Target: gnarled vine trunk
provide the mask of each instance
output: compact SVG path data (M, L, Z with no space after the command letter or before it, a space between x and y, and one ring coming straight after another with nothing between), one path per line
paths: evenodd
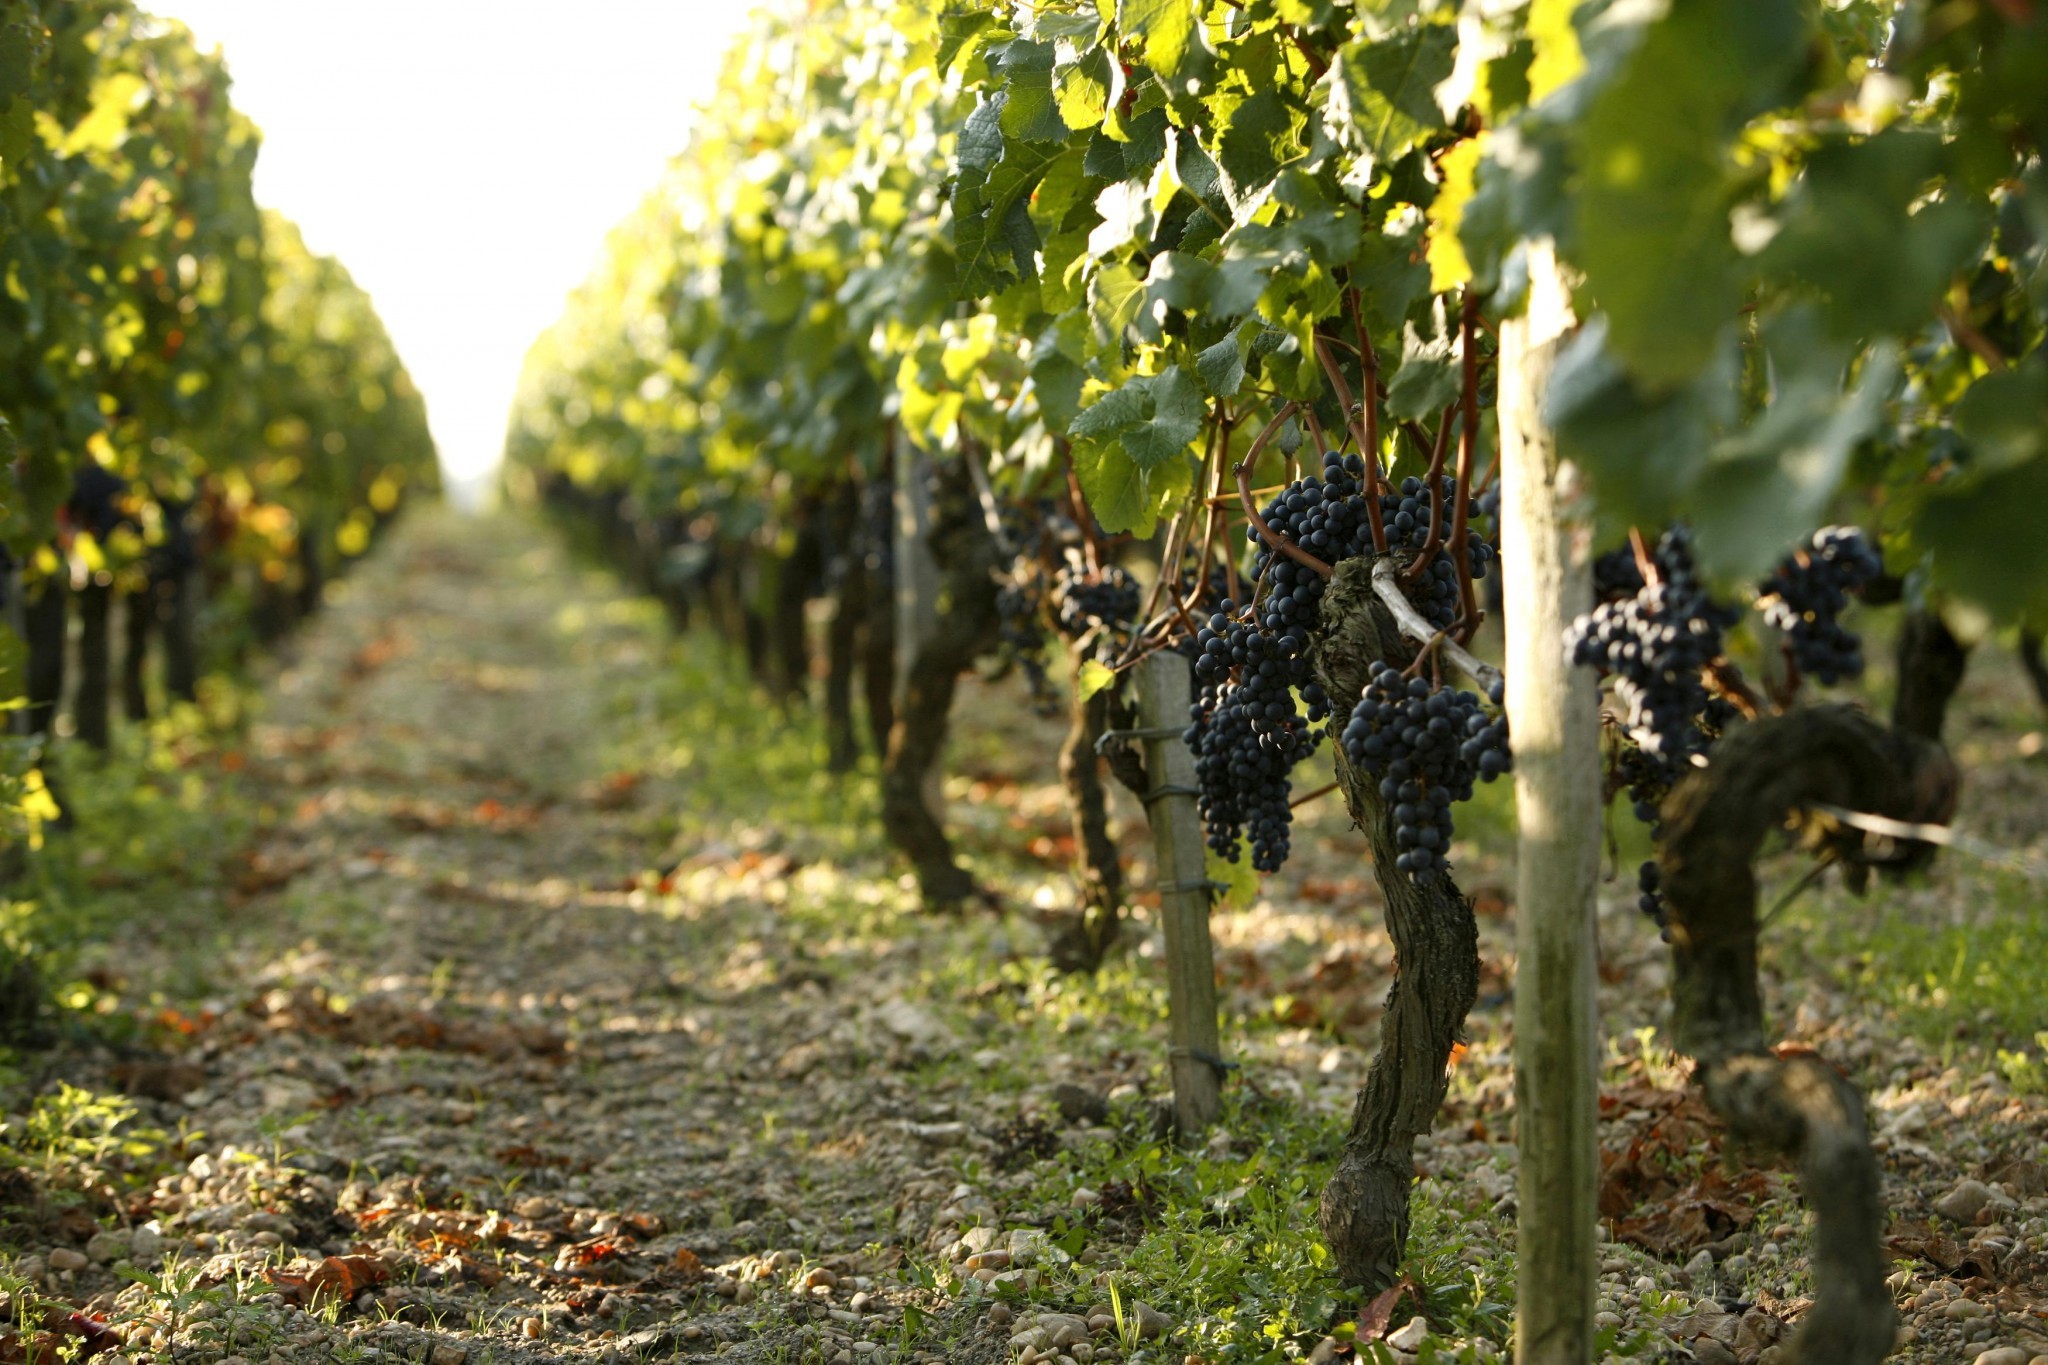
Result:
M994 573L1000 562L1000 548L987 530L964 476L948 465L935 509L929 547L940 572L943 607L932 634L920 644L908 670L884 758L881 795L884 828L892 844L912 861L926 908L951 911L979 893L973 877L957 863L949 837L923 797L925 785L944 749L950 710L959 676L995 644L998 627Z
M1893 725L1904 732L1936 740L1940 739L1948 706L1961 684L1969 663L1970 649L1952 634L1937 611L1922 608L1909 611L1904 618L1897 646L1897 689L1893 710Z
M1339 746L1336 753L1336 774L1354 823L1367 836L1396 954L1396 976L1382 1018L1380 1050L1358 1095L1340 1161L1320 1199L1320 1222L1342 1282L1376 1292L1398 1277L1409 1227L1414 1138L1429 1130L1448 1090L1448 1061L1478 994L1478 935L1471 903L1446 875L1419 884L1394 869L1399 850L1393 816L1372 776L1352 766ZM1363 691L1372 661L1408 659L1414 653L1371 588L1371 557L1342 562L1321 601L1322 628L1314 647L1316 675L1342 713Z
M1757 974L1758 888L1752 864L1767 837L1804 805L1823 803L1909 821L1946 821L1954 807L1957 771L1936 740L1887 728L1848 706L1824 706L1750 723L1720 741L1710 767L1687 776L1664 801L1659 852L1673 948L1673 1031L1677 1047L1696 1058L1707 1101L1738 1139L1794 1157L1800 1165L1803 1198L1815 1215L1814 1306L1801 1320L1794 1356L1808 1365L1863 1365L1881 1360L1894 1344L1895 1316L1885 1283L1879 1168L1869 1143L1861 1098L1853 1084L1816 1056L1775 1057L1768 1048ZM1921 844L1904 849L1910 859L1932 852Z
M110 583L93 580L79 590L80 639L79 644L79 678L72 706L77 737L94 748L106 750L111 742L111 709L112 671L110 621L113 591Z
M69 591L60 579L46 576L40 583L25 590L24 632L28 651L24 722L28 734L47 738L53 731L65 680Z
M121 690L124 716L128 721L138 723L148 720L147 667L149 634L155 614L153 590L147 581L122 595L124 629L121 668Z
M1067 796L1076 851L1074 873L1081 900L1080 909L1054 934L1049 953L1054 965L1063 971L1092 971L1099 967L1120 932L1124 888L1119 852L1109 834L1107 800L1096 744L1109 725L1110 694L1107 690L1082 700L1078 683L1071 695L1070 726L1060 751L1059 768Z

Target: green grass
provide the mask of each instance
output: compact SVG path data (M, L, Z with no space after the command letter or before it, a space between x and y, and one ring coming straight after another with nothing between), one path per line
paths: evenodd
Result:
M1858 998L1880 1006L1949 1063L1999 1069L2016 1089L2048 1094L2048 1031L2043 1031L2041 1002L2048 997L2048 917L2039 912L2039 886L2018 875L1963 863L1954 870L1940 902L1946 912L1937 922L1928 911L1880 884L1862 903L1837 889L1795 904L1767 934L1781 952L1791 943L1801 958Z

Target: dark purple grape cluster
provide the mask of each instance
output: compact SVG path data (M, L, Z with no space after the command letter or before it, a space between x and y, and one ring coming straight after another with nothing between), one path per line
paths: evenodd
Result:
M1285 863L1291 844L1290 772L1295 764L1315 750L1325 731L1315 723L1328 718L1328 699L1311 677L1305 635L1298 631L1272 633L1238 617L1227 599L1197 635L1196 675L1198 690L1186 739L1195 757L1199 807L1205 824L1208 846L1222 858L1238 861L1240 833L1251 841L1253 866L1260 871L1276 871ZM1304 715L1293 694L1298 686L1309 713Z
M1595 602L1604 604L1630 598L1640 592L1645 582L1632 548L1626 545L1595 557L1592 567Z
M1740 618L1738 613L1712 600L1694 568L1689 533L1675 526L1662 537L1654 555L1660 581L1645 585L1629 598L1603 604L1575 621L1567 631L1566 647L1574 664L1595 668L1613 679L1628 736L1641 751L1674 778L1707 743L1698 721L1711 700L1700 671L1723 654L1723 632Z
M1098 627L1110 632L1128 631L1134 624L1141 607L1142 595L1138 583L1128 571L1117 565L1104 565L1093 575L1078 564L1066 564L1054 576L1053 593L1057 608L1057 623L1062 634L1073 640Z
M1042 715L1056 714L1060 706L1048 679L1045 661L1046 634L1042 612L1041 579L1031 570L1035 567L1030 560L1019 560L1011 576L1000 581L996 598L999 625L998 652L1003 664L1013 664L1024 673L1035 710Z
M1382 521L1390 549L1419 550L1428 543L1435 513L1425 480L1409 475L1398 488L1381 492ZM1407 595L1426 619L1437 628L1447 628L1457 621L1461 605L1456 569L1449 551L1441 543L1422 579L1407 586ZM1484 537L1467 531L1467 562L1473 580L1485 579L1488 565L1495 557L1495 549ZM1446 474L1442 479L1442 509L1446 522L1440 542L1449 540L1457 480ZM1470 500L1467 509L1468 522L1483 515L1479 501Z
M1443 872L1454 828L1453 805L1471 797L1476 780L1491 781L1512 768L1504 717L1487 713L1476 693L1445 687L1422 677L1410 678L1384 661L1373 663L1370 679L1343 732L1342 741L1349 760L1379 780L1379 792L1394 814L1398 847L1396 869L1418 880Z
M1759 604L1768 623L1785 633L1787 647L1798 671L1827 685L1861 676L1865 663L1859 637L1838 622L1852 595L1883 571L1882 557L1859 528L1838 526L1821 528L1758 587Z

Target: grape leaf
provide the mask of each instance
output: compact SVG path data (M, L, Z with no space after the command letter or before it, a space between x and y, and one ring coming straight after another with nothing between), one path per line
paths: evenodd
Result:
M1392 161L1444 126L1443 114L1436 102L1434 88L1450 77L1455 63L1456 29L1445 25L1428 24L1405 29L1390 38L1354 40L1340 51L1333 66L1331 85L1331 114L1337 125L1351 127L1360 142L1381 162Z

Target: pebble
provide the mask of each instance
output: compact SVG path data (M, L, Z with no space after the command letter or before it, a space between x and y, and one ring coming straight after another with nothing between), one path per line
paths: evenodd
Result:
M430 1360L432 1365L464 1365L468 1354L467 1349L461 1346L452 1344L438 1344L432 1350Z
M1713 1337L1702 1337L1692 1343L1692 1356L1697 1365L1738 1365L1739 1357L1731 1350Z
M1384 1340L1389 1347L1397 1351L1410 1352L1418 1351L1429 1334L1429 1325L1422 1316L1414 1316L1402 1327L1387 1335Z
M1945 1305L1940 1311L1942 1316L1951 1320L1967 1320L1988 1316L1990 1311L1985 1305L1966 1298L1958 1298Z
M1971 1224L1976 1222L1983 1211L1994 1204L2010 1206L2010 1201L1999 1191L1979 1180L1965 1178L1946 1194L1933 1201L1933 1209L1945 1218L1960 1224Z
M743 1305L752 1303L758 1296L758 1289L755 1283L748 1281L743 1281L738 1284L734 1294L735 1302Z
M1167 1316L1143 1301L1138 1301L1133 1306L1133 1316L1138 1336L1142 1338L1162 1337L1172 1329L1173 1323Z
M539 1316L528 1316L522 1320L520 1326L522 1335L529 1340L541 1338L545 1332L545 1324Z
M1684 1268L1684 1274L1694 1288L1698 1289L1711 1284L1714 1278L1715 1264L1711 1251L1702 1248L1687 1261Z
M873 1296L869 1292L862 1291L854 1294L849 1301L849 1308L851 1312L857 1315L867 1312L873 1300Z
M85 1268L89 1262L86 1255L72 1248L59 1247L51 1250L45 1259L49 1269L56 1271L74 1271Z
M1340 1344L1336 1338L1326 1336L1317 1344L1308 1357L1309 1365L1331 1365L1336 1360Z
M97 1264L106 1264L128 1257L130 1250L130 1238L125 1230L116 1229L97 1232L90 1239L85 1250L88 1259Z
M1973 1365L2028 1365L2028 1359L2025 1351L2017 1347L1999 1347L1983 1351L1976 1356Z
M803 1282L806 1288L824 1288L828 1290L837 1286L839 1277L832 1271L823 1267L819 1267L809 1272L805 1277Z
M1098 1334L1115 1331L1115 1320L1113 1315L1106 1313L1091 1313L1086 1320L1091 1333Z
M987 1314L987 1321L994 1326L1006 1326L1014 1320L1014 1314L1006 1304L998 1303L991 1306Z

